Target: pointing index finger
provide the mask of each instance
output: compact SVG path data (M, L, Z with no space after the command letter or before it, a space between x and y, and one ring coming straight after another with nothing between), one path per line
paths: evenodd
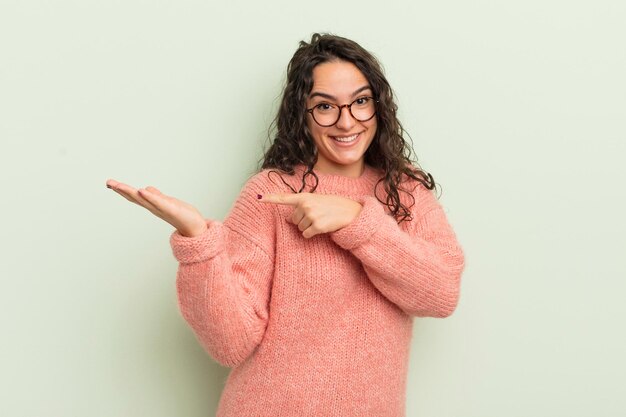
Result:
M271 203L287 205L296 205L300 198L300 194L291 194L280 193L276 194L266 194L258 201L266 203Z

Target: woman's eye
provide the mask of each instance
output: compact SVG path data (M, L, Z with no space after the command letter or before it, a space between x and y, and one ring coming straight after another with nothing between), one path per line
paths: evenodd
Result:
M368 103L369 99L369 97L363 97L355 100L355 103L358 105L363 105Z
M321 103L316 106L316 107L318 110L327 111L331 109L332 107L330 104L326 103Z

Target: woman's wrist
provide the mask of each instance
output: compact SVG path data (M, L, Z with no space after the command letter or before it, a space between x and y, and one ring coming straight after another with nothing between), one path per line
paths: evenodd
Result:
M179 233L184 237L193 238L201 235L205 233L208 228L208 227L205 221L201 226L196 227L186 230L179 230Z

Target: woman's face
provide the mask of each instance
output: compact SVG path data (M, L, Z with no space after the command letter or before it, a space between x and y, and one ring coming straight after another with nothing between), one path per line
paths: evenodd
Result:
M322 127L313 118L311 114L307 112L307 125L312 136L318 151L318 159L315 168L321 172L356 177L360 176L364 168L364 155L375 135L377 126L376 116L366 121L358 121L351 114L347 107L343 107L337 124L327 127ZM332 61L317 65L313 71L313 87L307 101L306 109L310 109L324 103L332 104L338 106L352 103L359 98L373 96L373 92L365 76L354 64L346 61ZM356 104L352 111L356 113Z

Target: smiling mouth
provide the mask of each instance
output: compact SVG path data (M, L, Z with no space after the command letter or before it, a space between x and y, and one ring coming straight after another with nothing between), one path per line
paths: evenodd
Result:
M342 136L344 137L336 136L330 136L333 140L344 143L347 143L352 142L356 140L360 134L361 133L359 133L349 136Z

